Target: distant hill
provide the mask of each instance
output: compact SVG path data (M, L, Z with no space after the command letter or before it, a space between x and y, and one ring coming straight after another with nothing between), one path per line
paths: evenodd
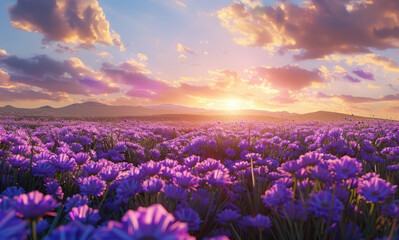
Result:
M343 121L351 119L353 121L360 121L371 120L372 118L357 116L346 114L333 112L321 111L303 114L290 113L285 111L274 112L270 111L249 109L233 110L219 110L189 107L171 104L164 104L152 106L113 106L95 102L88 102L72 104L64 107L56 108L49 106L45 106L31 109L25 108L18 108L8 105L4 107L0 107L0 113L41 116L76 117L138 117L142 119L168 119L172 120L176 119L185 120L241 120L245 119L258 120L281 121L308 121L312 120L332 122L337 121Z
M164 104L152 106L113 106L95 102L87 102L85 103L78 103L58 108L47 106L32 109L24 108L18 108L8 105L4 107L0 107L0 113L11 113L44 116L55 116L78 117L109 117L132 116L146 116L170 114L174 115L178 114L197 115L255 115L270 116L293 115L286 112L274 112L258 110L239 110L235 111L221 110L212 110L200 108L195 108L171 104Z

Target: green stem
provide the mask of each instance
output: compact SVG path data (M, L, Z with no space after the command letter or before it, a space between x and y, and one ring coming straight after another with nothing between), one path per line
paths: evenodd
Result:
M102 199L99 205L99 213L101 210L102 206L105 201L106 196L108 192L110 184L111 183L107 182L107 187Z
M36 225L36 220L32 220L31 223L31 232L32 238L33 240L37 240Z
M237 240L241 240L241 238L235 229L232 223L230 223L232 229L237 238Z

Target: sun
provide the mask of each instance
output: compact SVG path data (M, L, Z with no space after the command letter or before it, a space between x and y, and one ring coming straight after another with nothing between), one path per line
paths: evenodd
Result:
M227 109L232 110L234 110L238 108L239 106L237 105L239 105L237 101L235 100L228 100L227 103Z

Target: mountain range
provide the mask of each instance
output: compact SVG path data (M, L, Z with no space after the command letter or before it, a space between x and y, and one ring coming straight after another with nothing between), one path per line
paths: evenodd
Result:
M346 120L361 121L370 120L371 118L333 112L321 111L303 114L291 113L284 111L277 111L277 112L262 110L245 109L235 110L219 110L189 107L171 104L165 104L150 106L113 106L95 102L88 102L84 103L76 103L64 107L54 108L50 106L45 106L37 108L18 108L8 105L4 107L0 107L0 113L5 114L13 114L35 116L81 117L83 118L90 117L136 117L144 119L178 119L193 120L197 119L202 120L215 120L219 119L224 120L241 120L246 119L279 121L283 120L306 121L310 120L331 121L342 121Z

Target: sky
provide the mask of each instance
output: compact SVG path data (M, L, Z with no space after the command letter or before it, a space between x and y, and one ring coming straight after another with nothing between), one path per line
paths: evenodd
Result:
M213 109L257 109L303 113L324 110L366 116L399 119L399 0L281 0L243 0L239 1L217 0L44 0L3 0L0 7L0 106L11 105L18 107L32 108L47 105L58 107L80 102L94 101L112 105L147 105L170 104Z

